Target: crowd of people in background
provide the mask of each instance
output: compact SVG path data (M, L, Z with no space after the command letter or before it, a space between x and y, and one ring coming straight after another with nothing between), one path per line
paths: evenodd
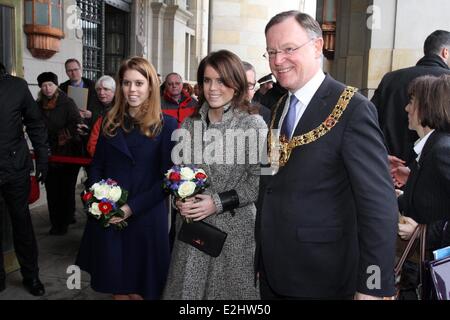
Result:
M196 84L185 82L175 70L163 78L145 58L133 57L123 61L117 75L103 75L95 82L84 77L81 63L74 58L64 62L68 80L60 84L56 73L45 71L37 77L39 91L37 100L33 99L25 81L7 74L0 64L0 191L11 216L15 248L25 286L31 294L38 296L45 294L37 263L37 247L27 203L30 171L33 167L23 132L24 125L34 150L36 177L45 184L51 236L64 236L75 221L76 185L81 167L86 172L85 189L103 179L113 179L129 192L127 202L120 208L125 216L112 218L111 224L128 223L127 229L103 228L94 218L88 217L75 263L89 273L93 290L112 294L115 300L163 299L259 299L276 300L329 299L381 299L393 297L396 293L394 271L397 238L408 240L419 224L428 226L427 252L450 245L450 88L450 32L437 29L424 41L424 56L415 66L391 72L384 76L371 101L323 71L321 63L324 42L320 25L308 15L295 10L274 15L265 28L267 58L271 73L258 79L253 65L227 50L212 51L199 64ZM172 133L179 128L191 134L193 140L183 141L193 153L206 148L204 144L199 149L193 145L204 138L195 138L198 126L204 132L213 130L225 136L229 130L267 130L268 163L250 163L248 156L245 163L210 163L204 159L196 165L209 175L209 184L203 193L183 200L169 201L161 186L166 172L174 163ZM185 219L206 222L228 234L220 256L213 257L178 239L177 235ZM80 108L69 96L70 86L87 89L87 108ZM373 265L380 268L379 286L367 286ZM5 289L5 274L0 254L0 291ZM248 155L250 146L237 144L235 153ZM262 168L270 170L271 174L261 175ZM399 222L399 212L406 217Z

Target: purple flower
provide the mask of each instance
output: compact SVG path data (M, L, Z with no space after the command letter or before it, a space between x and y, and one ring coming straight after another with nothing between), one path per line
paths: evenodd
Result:
M176 191L177 191L179 187L179 183L173 183L170 187L171 190Z

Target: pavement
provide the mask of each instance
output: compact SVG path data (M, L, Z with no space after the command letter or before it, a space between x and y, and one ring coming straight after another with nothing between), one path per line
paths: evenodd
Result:
M86 217L82 211L81 199L77 197L76 223L69 226L68 234L61 236L49 235L50 225L46 201L45 189L42 186L40 199L30 207L31 215L39 251L39 258L40 278L45 287L46 292L44 296L38 297L33 296L26 291L22 284L22 278L19 270L9 273L6 278L6 289L0 293L0 300L108 300L112 298L112 295L98 293L92 290L89 285L90 275L81 270L80 289L69 289L67 283L73 284L73 271L67 274L67 269L74 264L85 225ZM77 188L77 195L83 190L80 183Z

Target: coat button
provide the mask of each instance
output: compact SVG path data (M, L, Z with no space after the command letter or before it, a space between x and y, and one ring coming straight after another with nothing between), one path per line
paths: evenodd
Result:
M271 194L272 192L272 188L267 188L266 191L267 194Z

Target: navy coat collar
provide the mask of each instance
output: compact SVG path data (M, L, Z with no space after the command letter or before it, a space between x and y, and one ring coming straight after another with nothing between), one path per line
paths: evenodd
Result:
M127 145L123 131L120 127L114 136L110 137L106 140L107 142L118 150L126 155L132 160L134 160L134 159Z

